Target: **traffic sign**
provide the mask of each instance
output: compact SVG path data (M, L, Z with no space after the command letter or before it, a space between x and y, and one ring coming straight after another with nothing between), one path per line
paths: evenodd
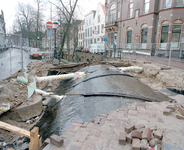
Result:
M49 21L46 23L46 27L51 29L53 27L53 23L50 21Z
M139 37L135 36L135 40L139 39L137 38Z
M135 33L135 37L138 37L138 33Z

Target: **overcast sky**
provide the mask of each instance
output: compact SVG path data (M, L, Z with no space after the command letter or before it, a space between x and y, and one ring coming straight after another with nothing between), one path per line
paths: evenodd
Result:
M0 5L0 10L3 10L5 19L6 27L7 31L10 31L11 26L12 26L16 10L16 9L18 2L25 3L31 3L33 5L35 4L35 0L1 0ZM97 5L100 1L103 5L105 2L105 0L78 0L78 8L80 8L80 19L84 19L84 15L91 11L92 10L96 10L97 6ZM50 6L48 2L48 0L45 0L48 5L46 6L46 10L49 10L45 12L46 14L46 18L43 20L47 20L48 17L49 19L50 11ZM53 16L54 18L54 15Z

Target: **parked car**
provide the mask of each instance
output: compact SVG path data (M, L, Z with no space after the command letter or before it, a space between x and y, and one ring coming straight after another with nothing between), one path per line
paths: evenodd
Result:
M103 54L105 52L105 48L103 43L94 43L96 44L91 44L90 47L90 53L94 53Z
M80 51L84 48L81 46L77 46L75 50L78 52L82 52Z
M89 53L89 49L87 48L85 48L80 51L84 52Z
M41 59L42 59L42 55L43 55L42 51L38 48L31 48L30 52L29 50L29 55L30 59L36 58Z

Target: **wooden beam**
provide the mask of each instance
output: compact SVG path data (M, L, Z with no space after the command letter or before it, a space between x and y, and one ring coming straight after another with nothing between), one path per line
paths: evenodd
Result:
M30 132L24 129L22 129L18 127L5 123L1 121L0 122L0 128L2 128L2 129L10 131L24 136L30 138Z
M29 150L39 150L39 137L38 133L39 129L38 127L34 127L31 131L30 133L30 137Z

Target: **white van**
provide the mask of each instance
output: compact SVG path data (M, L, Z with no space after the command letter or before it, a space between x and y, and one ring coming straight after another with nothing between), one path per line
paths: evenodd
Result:
M96 44L91 44L90 47L89 51L91 52L89 53L99 53L103 54L105 51L105 49L104 44L100 43L94 43Z

